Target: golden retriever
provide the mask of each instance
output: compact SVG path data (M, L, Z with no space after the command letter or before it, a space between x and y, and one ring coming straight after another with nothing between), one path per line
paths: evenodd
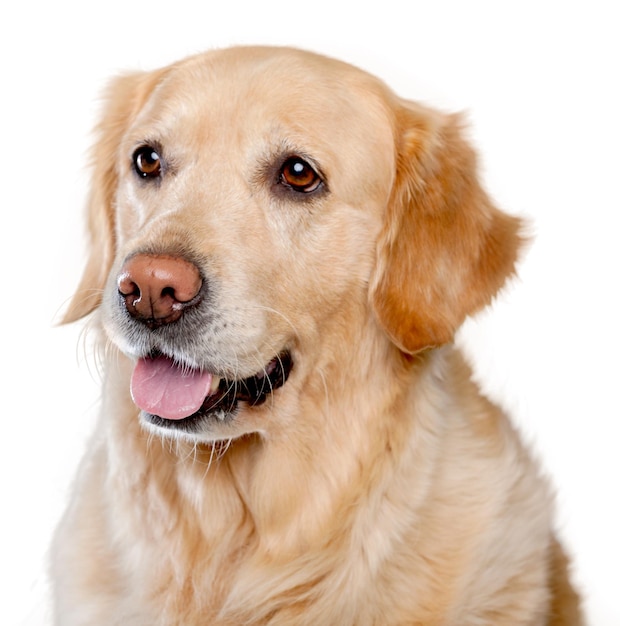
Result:
M250 47L207 52L158 71L121 76L110 85L93 153L93 177L88 213L92 243L82 281L64 319L69 323L91 313L103 349L104 373L101 418L78 475L74 496L56 536L53 569L57 623L64 625L283 625L556 626L582 623L577 595L570 586L565 556L553 533L551 491L504 414L479 392L452 338L465 317L485 307L513 272L521 242L521 221L498 210L479 185L475 154L464 139L460 119L395 96L381 81L342 62L291 49Z

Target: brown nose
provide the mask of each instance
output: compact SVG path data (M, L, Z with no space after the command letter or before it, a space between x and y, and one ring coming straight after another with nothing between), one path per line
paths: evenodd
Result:
M198 268L192 263L182 258L168 255L138 254L126 260L122 267L117 280L118 290L131 316L144 322L151 328L174 322L180 318L184 309L197 303L202 281Z

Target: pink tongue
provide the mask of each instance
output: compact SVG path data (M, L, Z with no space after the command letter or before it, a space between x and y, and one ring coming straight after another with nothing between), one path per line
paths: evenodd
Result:
M154 359L139 359L135 367L131 381L131 394L136 405L146 412L171 420L183 419L198 411L209 393L213 377L210 373L179 367L171 359L162 356Z

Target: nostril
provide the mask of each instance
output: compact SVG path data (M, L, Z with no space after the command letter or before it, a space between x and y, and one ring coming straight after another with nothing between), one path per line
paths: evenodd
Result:
M138 254L126 260L117 279L118 290L130 315L147 323L160 325L173 322L180 318L184 309L197 303L202 284L201 274L194 264L182 258L164 255Z
M119 277L117 283L119 293L124 296L128 296L132 295L139 296L140 294L140 289L138 285L132 280L131 276L127 273L122 273Z

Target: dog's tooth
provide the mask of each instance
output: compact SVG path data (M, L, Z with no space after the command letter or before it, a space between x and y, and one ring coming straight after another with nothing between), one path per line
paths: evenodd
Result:
M210 395L214 394L218 389L221 378L213 375L210 388Z

